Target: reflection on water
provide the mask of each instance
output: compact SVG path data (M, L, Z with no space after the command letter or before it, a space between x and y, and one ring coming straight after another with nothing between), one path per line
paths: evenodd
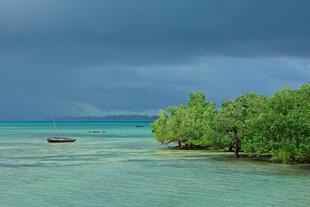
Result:
M48 136L52 136L54 132L50 124L1 124L0 139L0 189L1 199L0 206L67 206L211 206L310 206L310 165L293 165L275 164L271 162L257 161L243 157L237 160L233 158L232 154L210 153L203 151L181 151L168 149L163 145L156 143L151 134L150 127L136 128L137 123L108 123L73 123L59 124L62 134L77 138L76 143L49 144L41 138ZM90 134L89 130L103 130L107 133L97 134Z

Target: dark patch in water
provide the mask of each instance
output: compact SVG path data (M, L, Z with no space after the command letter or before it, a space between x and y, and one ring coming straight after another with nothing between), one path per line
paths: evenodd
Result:
M130 160L121 161L124 162L153 162L153 160L143 159L128 159Z
M8 164L0 163L0 168L38 168L45 167L43 168L48 167L63 167L78 166L87 165L88 163L69 164L62 165L54 164L34 163L36 164Z
M0 162L0 167L16 168L20 168L31 167L47 167L47 166L41 163L31 164L1 164Z

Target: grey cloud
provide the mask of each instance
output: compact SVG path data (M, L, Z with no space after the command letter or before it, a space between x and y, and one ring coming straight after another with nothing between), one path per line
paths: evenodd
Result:
M244 0L237 1L227 0L192 1L180 0L166 0L153 1L149 0L123 1L118 0L94 1L44 1L30 0L25 3L18 1L5 1L1 3L2 17L2 41L6 43L4 49L12 48L12 44L17 50L23 47L29 48L31 52L44 59L48 59L51 55L61 62L66 63L97 62L130 62L135 64L141 62L180 62L203 55L250 56L309 56L310 36L310 5L309 1L303 0L296 2L285 0L266 1ZM62 60L61 56L66 56L67 60ZM79 62L73 59L79 56Z
M0 91L3 98L1 105L0 115L2 119L9 117L13 119L13 117L26 119L30 117L38 119L53 116L65 116L102 114L116 112L128 113L128 111L139 113L154 111L171 105L186 104L188 100L188 94L197 91L205 91L208 100L214 101L219 105L223 99L232 98L250 91L254 91L258 93L271 95L282 87L287 84L295 89L304 83L309 82L310 76L309 64L310 59L290 58L241 58L207 57L195 63L181 64L128 66L120 65L104 65L93 67L82 67L71 69L66 69L62 72L49 68L42 71L37 70L23 71L18 73L6 71L6 76L1 76Z
M155 0L133 0L129 1L117 0L56 0L52 1L32 0L25 1L11 0L1 0L0 6L0 91L2 99L0 107L0 119L21 119L44 118L52 115L57 116L85 113L108 113L117 111L128 112L134 111L138 113L157 110L166 106L186 103L188 93L199 90L206 92L209 99L219 103L226 98L231 98L251 90L261 93L271 94L286 84L296 88L310 80L309 68L310 28L310 2L306 0L293 1L287 0L260 1L256 0ZM78 108L68 110L78 103L83 107L82 113Z

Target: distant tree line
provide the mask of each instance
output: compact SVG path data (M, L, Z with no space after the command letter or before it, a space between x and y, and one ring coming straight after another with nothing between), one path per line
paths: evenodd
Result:
M148 115L131 114L127 115L112 115L100 116L96 116L76 117L56 117L56 120L59 121L92 121L117 122L154 122L158 117L159 116ZM49 121L50 121L50 119L46 119Z
M249 153L249 155L269 157L272 160L286 163L291 162L310 162L310 83L304 85L298 90L293 90L286 86L282 89L278 91L271 97L261 95L251 92L240 96L233 100L223 100L221 109L217 111L215 102L206 102L204 93L200 92L189 94L190 100L187 106L183 105L169 107L165 110L161 110L159 114L159 118L151 125L153 134L157 141L164 143L178 143L178 149L199 149L203 148L210 149L225 150L234 152L235 157L239 157L239 152L242 151Z

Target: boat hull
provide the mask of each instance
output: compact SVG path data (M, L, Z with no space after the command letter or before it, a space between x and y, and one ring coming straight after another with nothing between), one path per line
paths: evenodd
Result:
M47 138L45 139L49 142L47 143L60 143L75 142L76 140L77 139L66 138Z

